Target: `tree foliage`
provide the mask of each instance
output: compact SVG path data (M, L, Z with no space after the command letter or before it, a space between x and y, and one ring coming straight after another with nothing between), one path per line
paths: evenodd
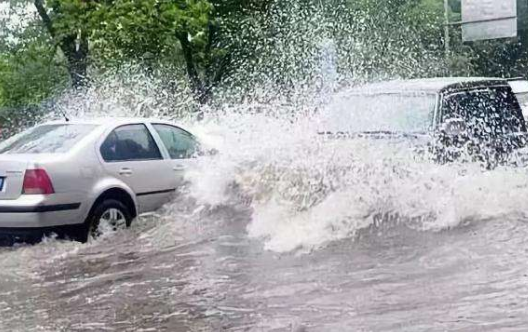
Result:
M528 64L525 44L518 40L502 40L468 43L462 43L460 28L451 27L452 53L446 54L444 50L444 0L132 0L10 0L21 8L32 8L32 12L24 11L32 23L6 34L8 24L1 22L0 35L4 37L0 42L0 108L16 108L25 105L38 105L66 87L68 83L78 88L90 83L90 78L132 63L141 65L147 75L166 75L162 80L169 85L176 80L181 84L181 77L187 77L185 84L194 95L197 102L203 104L211 102L214 91L238 88L242 94L263 83L284 94L291 89L322 84L334 74L337 80L349 82L371 79L449 75L517 76L523 73ZM460 20L460 0L449 0L451 20Z
M88 60L101 66L111 64L117 65L131 60L143 62L147 68L160 64L183 65L189 78L189 84L201 103L206 103L210 97L212 88L221 81L231 60L231 51L223 36L226 30L234 26L226 23L235 16L240 17L241 13L264 8L263 2L244 1L170 0L95 0L91 1L77 0L35 0L35 4L45 26L57 45L61 48L68 61L71 75L74 85L82 84L81 79L86 77Z
M38 120L43 113L42 102L50 98L64 90L68 83L68 73L62 64L55 61L56 51L54 47L33 42L8 54L0 55L0 124L3 135L7 131L17 130L24 124L31 124Z

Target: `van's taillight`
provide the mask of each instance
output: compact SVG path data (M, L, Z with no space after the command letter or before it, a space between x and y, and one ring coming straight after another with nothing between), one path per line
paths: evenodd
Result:
M54 193L54 189L52 185L51 181L47 173L44 169L32 169L26 170L23 184L23 194L30 195L48 195Z

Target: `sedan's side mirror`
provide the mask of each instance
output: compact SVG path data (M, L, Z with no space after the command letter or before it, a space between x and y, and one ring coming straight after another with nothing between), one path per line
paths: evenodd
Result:
M213 148L208 148L200 147L197 151L196 155L199 156L216 156L219 152L217 149Z
M460 135L461 134L467 131L467 125L465 120L461 118L450 118L452 119L447 119L441 126L441 131L446 134L450 136Z

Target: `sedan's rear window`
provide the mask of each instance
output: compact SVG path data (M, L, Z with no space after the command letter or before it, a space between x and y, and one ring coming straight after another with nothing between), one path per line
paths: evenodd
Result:
M96 125L82 124L52 124L34 127L0 144L0 154L30 154L53 153L63 153L68 151L83 138L88 135L91 131L97 127Z

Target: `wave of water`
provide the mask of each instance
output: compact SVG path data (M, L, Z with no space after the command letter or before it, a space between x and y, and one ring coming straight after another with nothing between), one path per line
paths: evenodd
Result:
M319 95L296 99L292 102L280 97L264 101L255 98L235 105L223 105L207 111L205 120L197 121L188 116L184 124L200 137L204 144L219 151L217 155L199 158L195 168L186 175L190 185L188 195L192 202L198 202L196 209L243 204L252 210L252 218L246 230L250 236L263 242L266 249L279 252L316 250L338 240L353 239L363 230L398 224L417 230L428 231L439 231L474 222L515 214L525 214L524 199L528 193L528 179L525 168L502 167L488 172L478 164L468 163L438 165L417 150L414 142L398 138L390 139L357 138L351 139L331 139L317 134L328 117L347 102L346 94L331 95L330 87ZM144 101L143 108L133 107L124 102L130 96L143 96L134 92L138 89L145 90L147 95L156 90L156 84L147 87L110 84L113 89L93 89L86 94L65 97L61 104L78 116L89 117L111 109L115 115L153 116L171 118L169 108L160 108L157 101ZM184 204L189 205L189 200L178 200L166 209L165 218Z
M411 143L397 139L389 140L365 138L333 140L318 135L319 117L306 115L294 119L283 116L234 112L211 118L204 122L192 125L196 132L220 151L217 155L200 160L197 169L188 174L192 195L202 204L215 206L244 203L252 208L252 220L246 229L250 236L263 241L266 249L281 252L296 250L305 252L319 248L337 240L352 239L362 230L383 225L399 224L413 229L425 231L439 231L482 220L510 215L525 214L528 210L523 202L528 193L528 179L525 169L505 167L486 172L479 164L469 163L438 165L418 153Z

